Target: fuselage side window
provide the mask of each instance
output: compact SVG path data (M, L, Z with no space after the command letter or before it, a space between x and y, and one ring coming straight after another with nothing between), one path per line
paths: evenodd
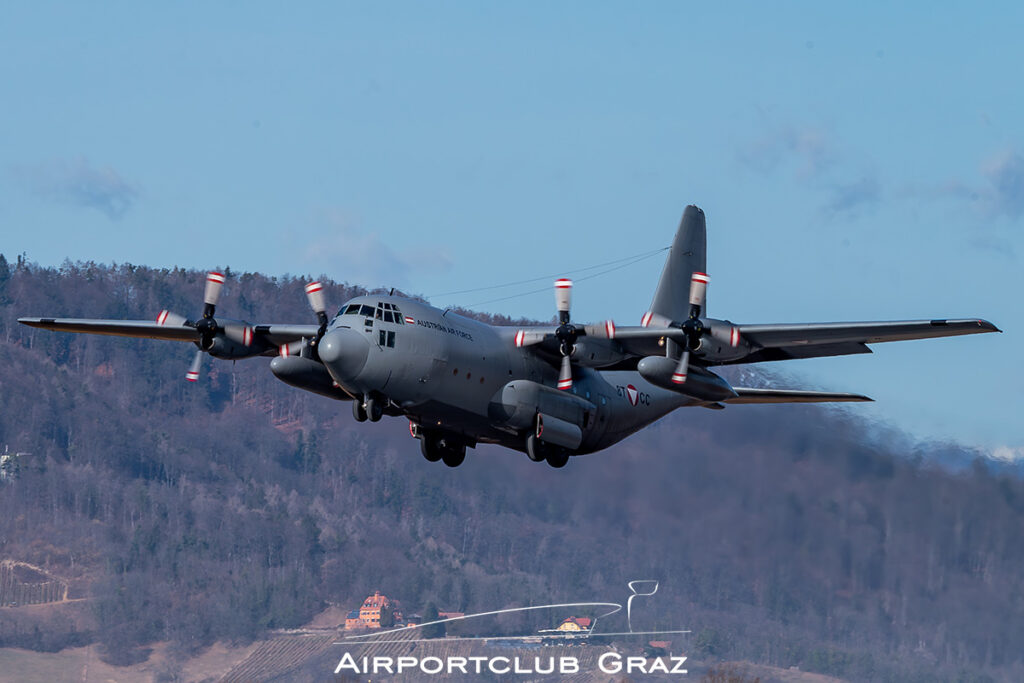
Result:
M387 341L386 346L393 348L395 347L395 336L396 336L394 331L387 331Z

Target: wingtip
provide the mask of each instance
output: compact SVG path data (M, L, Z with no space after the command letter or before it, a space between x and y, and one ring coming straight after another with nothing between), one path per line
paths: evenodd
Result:
M1001 333L1004 332L995 325L989 321L980 318L977 322L980 327L989 332L994 332Z

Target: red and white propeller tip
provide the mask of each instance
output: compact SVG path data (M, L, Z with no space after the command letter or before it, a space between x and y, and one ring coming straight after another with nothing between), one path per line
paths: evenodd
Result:
M234 323L223 325L223 332L226 337L237 343L247 346L251 346L254 336L254 330L251 326Z
M666 327L670 326L672 321L666 317L648 310L643 316L641 320L641 326L646 328L652 326L659 327Z
M571 299L571 293L573 285L572 280L565 278L561 278L555 281L555 293L556 307L559 313L568 313L570 309Z
M310 283L305 286L305 290L311 309L317 314L326 312L326 306L323 291L323 286L319 281Z
M186 374L186 379L191 382L197 382L199 378L202 361L202 355L203 353L200 349L196 354L190 367Z
M203 302L214 307L217 303L226 277L222 273L216 272L210 272L207 276Z
M567 390L571 389L573 383L572 374L571 360L569 355L563 355L557 387L560 390Z
M703 310L705 304L707 287L709 282L709 277L706 273L698 272L694 272L691 278L691 282L689 300L690 306L696 306Z
M304 340L300 340L279 346L279 356L283 357L296 356L300 356L305 342Z
M161 311L156 320L157 324L164 326L178 326L182 325L186 322L186 318L165 309Z

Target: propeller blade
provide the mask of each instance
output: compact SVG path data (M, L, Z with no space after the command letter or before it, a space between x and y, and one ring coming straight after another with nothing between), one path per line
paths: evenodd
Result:
M279 356L283 357L296 356L302 356L302 351L306 344L306 339L296 341L283 345L279 347Z
M185 317L169 311L165 309L161 311L156 320L159 325L166 326L184 326L187 320Z
M706 293L709 280L709 276L705 273L699 272L693 272L691 279L691 283L689 301L691 308L690 317L693 318L699 317L705 306L706 298Z
M683 384L686 382L690 355L690 351L685 349L671 379L674 384Z
M190 367L190 368L186 374L186 380L193 382L197 382L199 378L203 355L203 351L199 350L196 354Z
M571 361L569 355L563 355L557 388L560 390L566 390L571 389L573 383Z
M573 285L572 280L565 278L561 278L555 281L555 291L556 307L559 313L559 318L562 323L568 323L571 300L571 292Z
M319 282L311 282L305 286L305 290L311 309L318 315L326 312L326 306L324 297L322 284Z
M732 347L736 347L740 344L741 336L738 327L723 323L712 323L710 329L710 335L719 342L728 344Z
M235 323L230 323L223 326L224 335L231 340L246 346L251 346L254 336L254 330L251 326Z
M615 335L615 325L613 320L607 320L602 323L584 326L584 329L586 336L609 339L614 339Z
M205 292L204 293L204 303L210 307L215 307L218 301L226 277L222 273L216 272L210 272L207 276Z
M656 313L649 311L641 318L641 326L646 328L652 325L659 328L671 326L672 320L666 317Z
M539 343L545 339L546 333L542 331L534 330L521 330L516 331L515 340L516 347L521 347L533 345Z

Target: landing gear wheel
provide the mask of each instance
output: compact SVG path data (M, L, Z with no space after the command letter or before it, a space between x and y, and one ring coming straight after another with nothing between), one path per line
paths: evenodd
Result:
M442 451L442 461L449 467L457 467L462 464L465 459L466 451L465 446L449 446Z
M541 462L545 460L545 449L541 441L537 438L535 434L530 434L527 439L526 444L526 450L528 458L534 462Z
M554 468L562 468L567 464L569 457L569 452L559 449L551 449L546 456L547 463Z
M425 433L420 438L420 443L421 451L425 459L430 462L436 462L442 459L442 453L438 443L439 439L435 436Z
M368 418L372 422L378 422L383 415L383 409L387 401L388 400L382 397L372 396L366 400L365 407L365 412Z
M368 416L361 397L357 396L353 401L352 405L353 417L358 422L362 422L366 421Z

